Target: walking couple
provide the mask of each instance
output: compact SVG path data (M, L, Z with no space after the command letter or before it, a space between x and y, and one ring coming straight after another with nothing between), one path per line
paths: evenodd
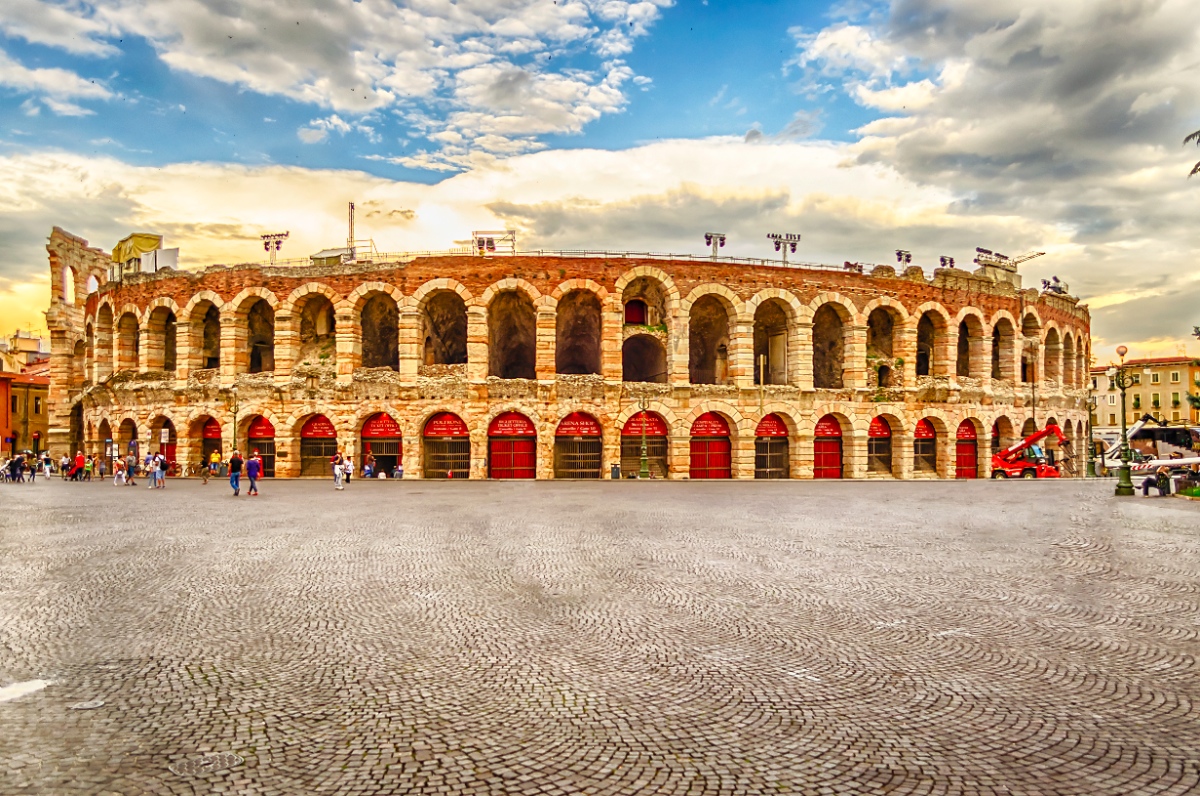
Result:
M343 455L342 451L337 451L331 458L331 463L333 470L335 489L340 490L344 489L344 484L349 482L354 468L353 462L350 456Z
M249 481L248 496L259 496L257 482L263 473L263 461L256 449L248 460L243 459L239 450L234 450L229 461L229 481L234 497L240 496L240 479L244 470Z

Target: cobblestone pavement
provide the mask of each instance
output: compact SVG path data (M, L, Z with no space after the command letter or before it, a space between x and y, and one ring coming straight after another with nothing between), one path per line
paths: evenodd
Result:
M0 703L0 791L4 794L729 794L1187 794L1200 792L1200 503L1110 498L1111 482L771 483L354 483L343 493L324 482L267 482L262 497L233 499L222 483L173 482L166 491L56 482L0 488L0 687L42 679L50 686Z

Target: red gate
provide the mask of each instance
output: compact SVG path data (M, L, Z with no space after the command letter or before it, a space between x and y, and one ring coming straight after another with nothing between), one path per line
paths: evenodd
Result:
M257 452L263 463L262 477L274 477L275 473L276 453L275 429L272 423L265 417L258 415L253 418L247 430L247 440L248 454L253 455Z
M647 465L650 478L667 478L669 474L668 465L668 447L669 429L664 419L656 413L641 411L631 417L624 425L621 432L621 448L620 471L625 478L639 478L641 462L641 442L645 439Z
M717 413L708 412L697 418L691 429L690 458L690 479L728 479L732 477L731 468L731 446L728 423Z
M489 441L488 456L489 478L498 479L532 479L536 477L536 429L528 418L518 412L507 412L498 416L493 420L488 429Z
M825 415L817 424L814 430L814 479L841 479L843 475L843 461L842 430L839 422L833 415Z
M361 433L361 452L358 463L360 468L366 465L368 455L374 459L374 478L379 473L386 473L388 477L392 476L398 466L402 465L402 431L396 421L386 413L377 413L368 418L364 423Z
M969 420L964 420L957 429L956 436L956 479L974 479L978 477L977 434L974 424Z

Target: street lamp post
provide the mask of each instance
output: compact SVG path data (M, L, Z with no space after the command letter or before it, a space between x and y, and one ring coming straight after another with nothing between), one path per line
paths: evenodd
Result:
M237 421L239 408L238 393L237 387L233 385L228 394L226 400L226 405L227 409L232 415L230 456L232 451L237 449Z
M1116 351L1120 359L1120 365L1116 367L1110 367L1105 374L1109 377L1110 390L1119 389L1121 396L1121 465L1118 472L1118 480L1114 495L1121 496L1133 496L1134 490L1131 479L1130 462L1131 457L1127 429L1127 422L1126 391L1133 383L1132 375L1125 370L1124 363L1124 358L1128 351L1124 345L1117 347Z
M1087 453L1086 477L1091 478L1096 477L1097 473L1095 463L1095 446L1093 436L1093 418L1098 406L1098 399L1096 395L1091 395L1088 400L1089 412L1087 428L1087 443L1088 448Z
M640 456L639 479L648 479L650 476L648 461L648 452L646 430L646 426L648 418L647 412L649 407L649 404L645 396L640 396L638 402L639 408L641 411L641 433Z

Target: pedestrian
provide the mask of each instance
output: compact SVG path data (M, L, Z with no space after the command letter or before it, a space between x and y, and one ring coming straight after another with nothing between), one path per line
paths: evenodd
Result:
M258 496L257 482L262 472L263 463L259 455L258 451L254 451L251 457L246 463L246 471L249 482L248 496Z
M1142 486L1143 496L1148 497L1150 488L1156 489L1160 496L1169 496L1171 492L1170 468L1166 466L1159 466L1154 475L1148 477L1143 481Z
M125 461L118 457L114 462L114 486L124 485L126 477L125 466Z
M354 467L352 458L348 454L343 461L343 480L344 485L350 482Z
M107 472L107 466L104 457L96 457L96 467L99 480L103 481L105 479Z
M160 451L156 456L157 466L156 472L157 482L157 488L161 489L165 489L165 482L168 465L167 457Z
M235 449L232 453L229 462L229 481L235 498L240 495L240 477L243 469L244 461L241 456L239 451Z
M137 458L131 451L125 458L125 471L126 473L125 486L137 486L135 478L137 463Z
M404 473L402 463L398 460L396 465L392 473L392 478L397 479L402 479Z
M206 463L204 461L202 456L199 468L200 475L202 480L202 485L207 485L211 474L211 467Z
M221 456L220 452L214 450L209 459L210 476L217 476L221 462Z
M52 459L49 452L44 452L42 460L44 478L50 478L52 474Z
M342 480L344 473L343 465L344 459L341 451L339 450L331 458L331 462L333 471L335 490L343 490Z
M38 470L36 462L31 458L27 460L25 465L28 471L29 479L28 477L29 483L35 483Z
M94 457L90 456L86 458L84 468L84 480L88 482L92 481L92 477L94 466Z
M67 480L71 473L72 468L71 465L71 460L68 454L64 454L60 461L60 474L63 480Z

